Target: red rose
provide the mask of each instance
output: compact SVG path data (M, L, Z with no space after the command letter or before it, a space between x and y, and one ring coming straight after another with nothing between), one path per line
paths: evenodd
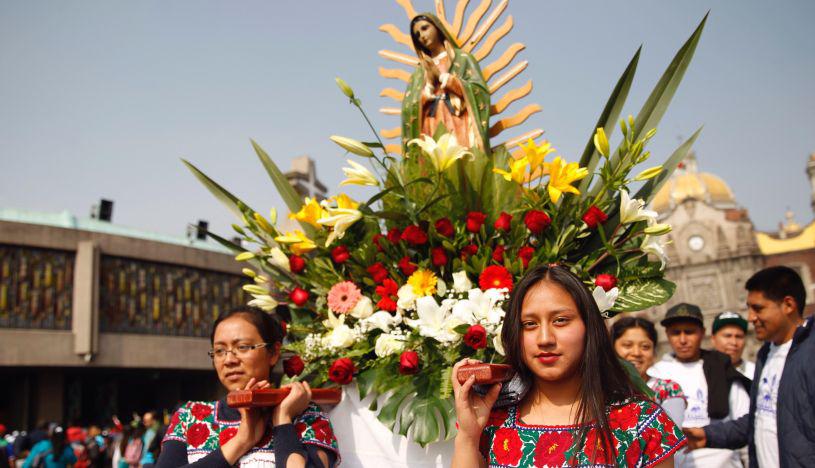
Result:
M595 428L591 428L587 434L583 452L588 458L592 465L604 465L608 463L608 457L606 456L605 445L600 436L599 431Z
M551 219L545 212L537 210L530 210L525 213L524 222L527 228L534 234L541 234L551 223Z
M646 442L645 449L645 453L651 455L656 455L661 453L662 437L662 433L658 430L652 427L647 427L642 433L640 437Z
M394 227L395 228L392 228L388 231L387 236L388 240L393 244L397 244L400 242L402 233L399 229Z
M583 214L582 219L590 229L597 228L598 224L602 224L606 222L608 218L606 214L600 209L596 205L591 205L584 215Z
M307 303L309 297L309 293L305 290L299 287L295 287L290 293L289 298L294 304L298 306L302 306Z
M496 262L499 263L503 263L504 259L504 255L505 247L502 245L498 245L494 250L492 255L492 259Z
M331 252L332 259L335 263L340 264L344 263L350 258L350 254L346 246L336 246Z
M609 416L609 425L612 430L622 430L624 431L636 425L639 417L640 408L635 404L627 404L629 405L619 406L612 410Z
M534 453L534 462L535 466L562 466L566 460L565 455L567 450L572 447L573 437L569 432L564 431L562 432L543 432L537 442Z
M402 272L404 276L409 276L417 270L418 266L415 264L410 262L410 258L407 256L405 256L399 261L398 266Z
M376 245L377 249L378 252L382 252L383 248L379 241L384 238L386 237L380 233L376 233L372 238L373 243Z
M443 266L447 264L448 260L447 256L443 247L434 247L431 251L432 264L437 267Z
M419 369L419 358L418 354L414 351L405 351L400 355L399 366L399 373L403 375L410 375L418 373Z
M478 252L479 247L475 244L470 244L462 248L461 254L461 258L464 259L468 258L469 256L476 255Z
M498 265L492 265L483 270L479 277L479 285L482 290L485 291L492 288L500 289L501 288L507 288L510 292L513 287L513 278L510 272L502 266Z
M186 435L186 439L188 444L193 447L196 448L204 444L210 435L210 431L206 423L197 423L191 425L187 430Z
M367 271L371 276L375 283L381 283L388 278L388 271L381 262L377 262L367 268Z
M617 282L617 278L610 274L598 274L595 279L595 285L601 287L604 291L608 292L616 286Z
M518 464L523 454L522 449L523 443L515 429L501 427L497 429L493 437L492 451L498 464L506 466L514 466Z
M350 383L352 381L354 373L356 372L356 368L353 362L350 358L339 358L329 367L329 379L334 382L343 385Z
M305 366L303 361L297 354L283 361L283 368L286 375L290 378L299 375L303 372Z
M466 229L470 232L475 233L479 232L486 219L486 214L479 212L469 212L466 218Z
M524 268L527 268L529 263L532 258L534 254L534 248L528 246L524 246L519 249L518 253L518 257L521 258L522 262Z
M291 272L298 274L304 270L306 265L305 260L301 257L297 255L291 255L289 258L289 264Z
M407 242L412 245L417 246L423 245L427 243L428 237L426 233L420 226L414 225L408 225L404 230L401 235L401 239Z
M236 427L229 427L222 430L219 434L219 445L222 446L224 445L236 435L238 428Z
M501 231L508 232L511 230L511 221L513 218L513 216L505 212L501 212L501 213L494 223L494 228Z
M395 312L397 309L397 302L390 297L382 297L377 303L377 309L384 310L390 312Z
M436 232L445 237L450 238L454 235L455 231L454 227L451 221L447 218L441 218L434 223Z
M476 324L469 327L463 338L465 344L476 350L485 348L487 344L487 334L485 328L481 325Z
M635 440L628 448L626 452L626 462L627 466L639 466L639 462L641 454L641 449L639 441Z
M196 403L192 405L191 412L196 420L201 421L205 419L212 413L212 409L209 405L201 404Z

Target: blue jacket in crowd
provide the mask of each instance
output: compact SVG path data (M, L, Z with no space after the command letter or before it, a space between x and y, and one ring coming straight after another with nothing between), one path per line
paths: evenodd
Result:
M52 453L48 453L45 457L44 464L45 468L65 468L69 465L76 463L77 459L70 444L66 443L62 453L57 457ZM38 454L45 452L51 452L53 448L52 444L50 440L42 440L34 445L24 463L22 468L31 468Z
M804 325L798 328L795 332L779 385L777 401L777 432L779 451L780 468L815 467L815 334L812 333L814 318L810 317ZM750 393L750 412L737 420L705 426L705 432L708 447L736 449L748 444L749 448L749 462L751 467L759 467L754 438L754 420L759 381L769 350L769 343L765 343L758 353L755 374Z

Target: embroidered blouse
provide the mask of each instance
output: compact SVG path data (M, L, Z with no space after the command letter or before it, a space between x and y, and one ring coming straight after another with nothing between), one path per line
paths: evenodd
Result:
M213 402L189 402L175 412L162 442L162 455L158 462L158 467L182 466L188 464L207 466L228 466L219 447L234 437L240 424L240 415L238 411L227 406L224 399ZM329 456L329 466L334 466L339 463L338 445L328 418L313 402L302 414L293 421L294 430L307 452L309 460L316 460L316 449L323 449ZM257 445L241 457L237 465L242 467L257 466L275 467L274 441L273 432L270 421L266 434ZM169 447L171 453L184 449L186 457L166 453ZM166 459L165 455L173 460Z
M672 380L656 378L653 377L648 380L647 385L655 394L654 400L659 404L661 404L665 401L672 398L680 398L684 400L688 400L684 394L680 385L676 382Z
M608 466L651 467L673 455L686 441L682 432L659 406L649 401L635 400L610 407L609 418L616 454L607 453L603 448L599 432L595 427L589 428L582 449L578 450L574 447L583 425L557 426L527 425L519 418L517 406L493 410L481 438L480 450L490 467L604 467Z

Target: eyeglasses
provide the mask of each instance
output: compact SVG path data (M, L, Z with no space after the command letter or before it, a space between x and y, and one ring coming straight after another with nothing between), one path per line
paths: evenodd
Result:
M253 350L269 346L269 343L260 343L255 345L242 344L230 349L226 348L215 348L208 351L209 356L214 359L225 359L228 353L232 353L237 358L245 357L250 354Z

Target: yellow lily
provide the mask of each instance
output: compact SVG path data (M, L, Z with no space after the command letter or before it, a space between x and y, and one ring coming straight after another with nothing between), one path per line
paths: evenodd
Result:
M548 164L550 177L548 185L548 191L552 202L557 203L564 192L571 193L578 195L581 193L575 188L571 184L575 181L582 179L588 175L588 170L585 168L580 168L578 163L566 163L561 157L557 157L553 162Z
M300 230L294 230L296 231L289 232L282 236L275 237L276 242L285 244L289 244L289 247L294 254L299 255L312 251L316 248L316 244L310 239Z
M519 184L524 184L526 177L526 168L529 163L527 156L525 156L519 159L513 159L509 161L509 171L493 168L493 172L503 176L504 179L508 181L513 181Z
M322 227L317 221L321 218L325 216L325 212L315 198L306 197L305 202L301 210L296 213L289 214L289 218L294 219L298 221L307 223L318 229Z
M355 184L353 185L374 186L380 186L379 182L375 176L364 166L351 160L346 160L352 167L342 169L347 178L347 179L340 183L341 186Z
M598 127L595 134L594 139L594 144L597 151L603 156L608 157L609 153L609 143L603 127Z
M333 228L326 240L325 246L327 247L336 239L341 239L349 227L362 218L362 214L357 208L360 204L344 194L341 194L328 201L336 201L337 207L331 207L324 201L324 205L326 209L327 215L317 221L324 226L328 226Z
M437 141L427 135L423 135L422 139L413 139L408 142L408 146L414 145L418 145L425 154L431 161L438 172L443 172L453 165L457 160L466 157L472 158L474 156L467 149L459 144L455 136L449 132L440 137Z
M534 173L537 169L541 167L546 156L556 151L548 140L544 140L540 146L536 145L533 139L529 138L526 145L522 145L530 165L530 174Z

